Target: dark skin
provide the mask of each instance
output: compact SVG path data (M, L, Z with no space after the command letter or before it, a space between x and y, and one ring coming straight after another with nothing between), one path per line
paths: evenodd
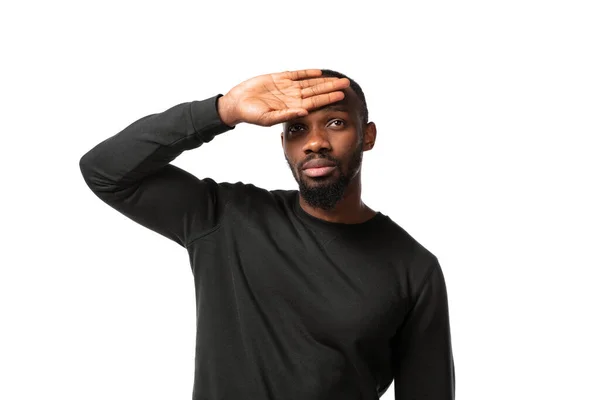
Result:
M372 122L364 123L360 113L359 99L350 87L344 89L345 96L342 100L311 111L307 116L295 118L284 122L281 136L282 146L287 160L297 181L302 180L307 187L326 185L337 179L343 173L349 177L350 181L342 197L332 209L324 209L312 206L300 195L300 206L311 215L330 222L353 224L365 222L377 213L362 202L361 195L361 173L360 164L353 166L353 159L360 147L363 152L373 149L376 137L376 125ZM324 177L313 178L303 173L302 166L307 160L324 157L339 164L332 173Z
M310 206L301 195L299 204L309 215L331 222L352 224L365 222L377 213L364 204L361 199L361 186L360 163L356 164L356 156L359 149L361 134L365 136L361 147L363 151L368 151L375 145L376 129L374 122L365 123L361 119L356 95L349 87L349 82L346 78L321 77L321 70L310 69L263 75L247 80L236 86L218 100L218 113L224 123L231 126L244 122L264 126L270 126L280 123L287 127L281 138L285 155L297 180L301 179L307 186L328 184L339 178L341 173L347 174L350 179L341 199L330 210ZM304 161L325 156L339 166L329 177L311 178L299 170ZM293 125L294 135L286 131ZM352 159L355 163L352 169Z

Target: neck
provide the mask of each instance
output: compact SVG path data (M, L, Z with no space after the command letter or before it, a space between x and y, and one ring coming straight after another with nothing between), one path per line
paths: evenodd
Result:
M353 181L347 188L342 199L336 205L333 209L328 210L312 207L306 202L302 196L299 196L299 203L303 210L314 217L330 222L337 223L353 224L365 222L374 216L376 212L363 203L361 199L361 183L360 174L358 174Z

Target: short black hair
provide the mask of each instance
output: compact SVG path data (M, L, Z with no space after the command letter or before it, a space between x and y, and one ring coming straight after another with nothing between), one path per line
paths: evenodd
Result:
M321 69L323 77L328 77L347 78L350 82L350 87L356 94L359 100L360 104L360 111L362 122L366 125L368 122L368 110L365 96L363 91L359 84L351 78L340 72L328 69Z

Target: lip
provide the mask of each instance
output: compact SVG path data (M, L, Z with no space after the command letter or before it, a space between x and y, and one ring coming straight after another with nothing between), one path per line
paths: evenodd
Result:
M320 168L325 167L334 167L337 165L336 164L328 160L324 159L314 159L316 160L312 160L305 163L302 168L303 170Z
M326 167L307 168L303 169L303 171L307 176L312 177L320 177L328 175L332 173L337 167L335 166L324 166Z

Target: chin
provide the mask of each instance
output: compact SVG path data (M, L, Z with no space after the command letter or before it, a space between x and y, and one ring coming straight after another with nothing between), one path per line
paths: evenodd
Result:
M334 175L327 175L329 176L317 177L312 177L304 176L301 178L305 186L310 187L329 185L335 184L339 179L339 178Z

